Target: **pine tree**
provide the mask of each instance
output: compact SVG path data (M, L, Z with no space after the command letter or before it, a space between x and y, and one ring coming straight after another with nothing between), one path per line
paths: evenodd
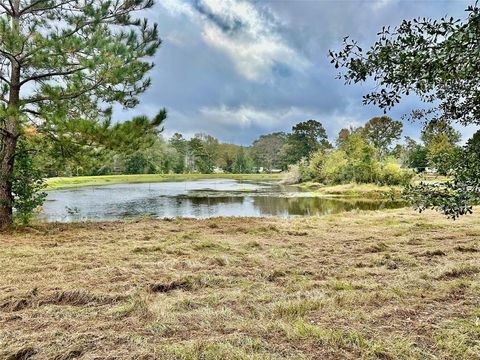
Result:
M118 102L129 109L138 103L138 96L150 85L150 80L144 76L154 65L148 58L154 55L160 43L156 24L150 25L147 20L136 17L136 13L153 6L153 0L11 0L0 2L0 229L9 226L13 220L12 214L15 200L12 192L13 172L17 146L26 128L34 127L38 133L44 134L53 141L61 137L69 137L78 141L90 141L97 130L110 126L111 105Z

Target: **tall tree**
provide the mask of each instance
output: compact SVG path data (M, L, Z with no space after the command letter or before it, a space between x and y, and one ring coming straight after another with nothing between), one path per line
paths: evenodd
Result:
M204 173L209 173L213 172L217 160L219 156L219 144L218 140L214 137L208 134L201 133L197 134L196 133L194 138L199 140L201 144L202 151L202 155L197 159L203 163L196 169Z
M447 122L440 120L434 120L427 123L422 130L421 135L421 139L424 143L427 153L427 157L430 167L436 169L441 175L446 175L453 169L459 149L457 143L461 141L461 136L460 132L456 130Z
M403 124L399 121L395 121L387 116L382 116L380 117L374 117L367 122L363 128L363 135L372 146L379 151L380 156L385 156L393 142L400 139L402 132Z
M344 128L342 128L339 132L335 141L336 144L338 148L341 148L345 143L351 134L351 133L350 129Z
M244 147L240 147L239 152L238 150L237 156L233 165L233 172L239 174L251 173L253 169L253 161L250 156L248 152L249 151L246 151Z
M274 133L260 136L258 139L253 142L252 149L253 155L257 163L257 167L262 167L269 171L276 168L282 168L282 155L281 151L283 147L287 141L287 135L282 132Z
M175 173L182 173L186 170L186 166L188 151L188 141L179 133L175 133L169 140L169 144L175 149L176 153L175 160L174 159L173 169Z
M446 139L451 145L455 145L461 141L461 133L453 128L450 123L443 121L431 121L426 124L422 130L421 135L421 139L424 143L426 147L430 146L433 141L440 135L446 138Z
M464 125L480 125L480 95L479 91L480 55L480 8L475 4L467 8L467 17L464 21L446 17L439 20L423 18L404 21L395 28L385 27L378 33L379 37L375 44L364 51L356 41L345 38L343 48L339 51L329 51L331 62L338 68L342 69L338 77L345 80L346 84L361 83L373 78L377 85L374 91L364 96L364 104L374 104L387 111L397 104L405 96L415 94L426 104L425 108L413 110L410 116L414 119L420 119L448 122L457 122ZM469 201L475 196L464 196L467 191L476 192L480 187L480 179L466 179L476 171L461 172L458 169L450 188L442 194L444 200L441 206L435 206L433 199L437 199L434 185L431 192L427 191L430 185L426 184L418 193L425 197L422 206L438 209L451 216L463 214L470 205ZM475 154L465 147L464 153L480 159L480 153ZM480 164L478 160L471 164Z
M10 0L0 2L0 229L12 223L13 206L15 201L12 191L12 177L18 141L28 124L55 140L59 132L68 129L74 138L80 138L84 132L92 133L92 129L110 118L111 111L110 104L119 103L126 107L134 107L138 102L137 96L149 86L150 80L144 76L154 66L147 58L153 56L160 43L156 24L150 26L146 20L134 17L136 12L153 6L153 0Z
M331 145L328 141L326 131L320 122L311 119L307 121L299 123L292 127L292 132L289 136L288 142L289 148L289 162L294 163L299 161L303 158L307 158L316 151L331 147Z
M405 137L405 143L404 147L405 151L405 165L408 167L420 172L424 171L428 165L427 152L426 147L419 144L413 139L409 137Z
M219 157L217 158L216 165L224 171L230 173L232 173L234 169L234 164L241 149L241 146L233 144L227 144L223 143L218 146Z

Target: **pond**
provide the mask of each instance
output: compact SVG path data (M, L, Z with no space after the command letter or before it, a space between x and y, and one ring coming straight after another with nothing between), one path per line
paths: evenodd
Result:
M65 222L114 220L146 216L161 218L185 217L202 218L225 216L241 216L260 217L275 216L284 217L331 214L358 209L363 210L376 210L388 208L398 208L404 206L402 202L382 200L350 199L315 197L311 193L299 191L297 187L279 185L274 183L262 182L241 181L226 179L209 179L190 181L132 184L123 184L50 191L39 215L40 220L51 222Z

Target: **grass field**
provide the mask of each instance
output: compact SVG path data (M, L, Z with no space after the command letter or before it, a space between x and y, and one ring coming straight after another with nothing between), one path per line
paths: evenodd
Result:
M360 359L480 359L480 222L477 213L454 222L434 213L418 214L406 209L287 220L232 218L201 220L145 220L130 222L75 224L69 225L43 224L0 235L0 359Z
M47 190L74 188L90 186L97 186L113 184L138 183L177 181L195 180L204 179L228 179L245 180L268 181L277 181L283 178L284 174L142 174L138 175L120 175L98 176L63 177L53 178L46 179Z

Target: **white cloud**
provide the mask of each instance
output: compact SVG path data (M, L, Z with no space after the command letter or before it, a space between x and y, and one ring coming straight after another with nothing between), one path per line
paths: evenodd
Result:
M377 0L372 3L372 8L374 11L378 11L383 9L389 6L393 1L394 0Z
M191 6L187 3L186 3L181 0L163 0L159 3L172 15L186 15L190 17L195 17L195 12Z
M182 47L188 44L188 40L187 36L183 33L178 31L173 30L164 35L163 38L164 42L165 41L167 45L172 44L176 46Z
M177 130L190 136L199 132L205 132L224 140L240 144L248 145L260 135L278 131L290 132L292 127L299 122L314 119L320 121L325 128L330 140L334 141L341 128L360 127L365 121L354 116L345 116L341 114L327 115L311 109L296 107L286 107L278 109L265 108L265 109L248 106L232 107L223 105L214 107L203 107L191 114L171 113L170 120L166 127L168 136ZM197 119L193 125L191 118ZM250 131L256 128L255 132Z
M165 0L162 4L171 14L188 16L200 24L204 41L211 46L223 52L233 63L237 72L249 80L261 82L269 81L276 66L283 65L294 71L303 71L310 65L309 61L290 46L281 35L279 29L279 22L272 13L244 0L201 0L196 7L180 0Z
M265 110L244 106L237 108L231 108L224 106L219 107L204 107L200 109L200 114L202 118L209 119L219 125L235 126L241 128L248 128L254 126L261 127L265 129L273 129L283 125L295 118L298 118L304 115L305 111L293 107L277 110Z

